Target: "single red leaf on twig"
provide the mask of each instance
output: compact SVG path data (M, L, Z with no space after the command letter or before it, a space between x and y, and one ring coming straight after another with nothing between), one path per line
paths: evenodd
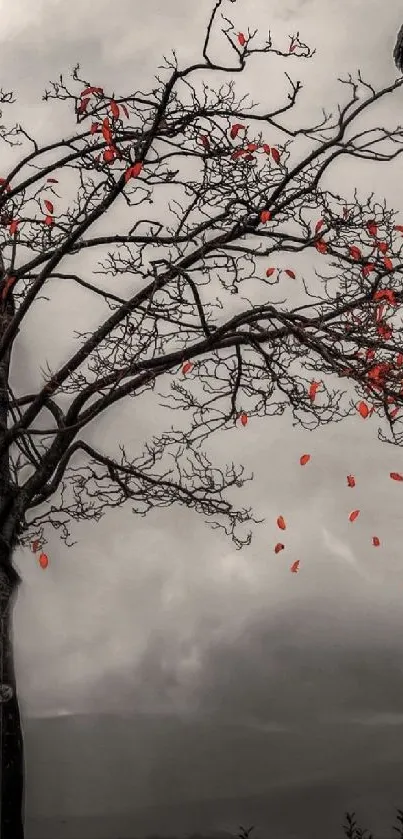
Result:
M244 412L243 411L240 417L240 418L242 426L246 426L248 421L248 417L246 413Z
M241 32L239 32L237 38L238 36L238 41L241 46L244 46L246 42L246 40L245 35Z

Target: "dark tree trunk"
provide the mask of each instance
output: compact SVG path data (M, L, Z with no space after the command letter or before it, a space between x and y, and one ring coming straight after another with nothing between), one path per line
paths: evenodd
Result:
M24 839L23 816L23 776L24 772L23 741L14 668L12 626L12 613L18 585L10 583L8 574L0 568L0 839Z

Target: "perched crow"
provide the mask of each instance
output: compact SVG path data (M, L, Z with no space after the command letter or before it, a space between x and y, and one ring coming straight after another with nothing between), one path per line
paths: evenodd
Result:
M398 69L403 73L403 24L399 31L394 49L393 56L395 63Z

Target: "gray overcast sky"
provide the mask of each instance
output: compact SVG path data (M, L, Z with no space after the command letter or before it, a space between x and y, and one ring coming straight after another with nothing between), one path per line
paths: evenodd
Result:
M67 550L51 529L47 551L52 561L45 574L27 549L16 558L24 580L14 615L21 705L26 718L85 712L148 712L190 714L260 730L309 731L316 744L313 758L304 765L304 749L295 754L288 737L282 775L296 777L296 758L303 774L320 774L333 757L339 771L356 747L355 762L358 770L363 729L376 750L388 742L383 760L398 759L403 742L402 665L403 623L402 486L389 481L389 471L403 471L403 452L376 441L376 419L362 424L357 418L312 434L291 427L290 418L266 419L230 432L211 444L219 459L241 461L256 479L245 487L243 501L267 521L256 528L252 546L238 553L220 531L211 531L196 514L176 507L135 518L127 507L109 514L99 523L73 529L77 545ZM43 88L79 61L84 76L121 96L137 88L150 89L163 55L175 48L182 65L198 57L211 0L147 0L96 0L19 0L1 3L0 85L19 96L12 115L41 138L53 137L70 122L69 110L41 103ZM358 0L240 0L225 9L240 29L270 30L282 45L294 31L318 51L312 61L286 64L262 56L238 82L240 94L248 90L254 100L264 103L268 88L283 90L283 69L305 82L300 120L305 124L325 106L333 109L344 92L336 79L360 68L365 78L379 88L396 77L391 54L403 11L398 0L381 3ZM53 362L61 354L60 336L78 298L63 290L48 308L38 309L16 347L14 377L22 390L39 380L35 357ZM402 158L392 167L345 164L338 172L338 190L357 185L364 195L372 189L398 209L401 204ZM131 403L112 412L94 429L92 439L107 446L119 439L135 449L147 435L152 420ZM403 109L401 90L378 111L377 119L398 122L397 109ZM281 512L288 519L287 555L272 553L279 536L275 520ZM223 767L214 784L217 795L230 794ZM72 328L89 328L84 305ZM298 467L299 456L307 450L313 459L305 469ZM355 506L363 511L353 527L346 518ZM288 573L293 558L302 561L299 575ZM345 488L348 473L356 475L357 489ZM380 550L370 546L373 533L382 539ZM367 767L370 756L362 747L362 759Z

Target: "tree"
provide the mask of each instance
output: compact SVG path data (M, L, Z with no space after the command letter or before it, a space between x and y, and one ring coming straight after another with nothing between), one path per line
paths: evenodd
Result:
M314 56L296 34L284 50L273 46L271 37L260 47L258 32L237 32L231 20L222 14L222 31L229 57L226 65L211 58L210 40L223 0L216 0L207 28L200 62L180 70L175 54L165 63L166 76L153 91L116 98L73 71L71 91L62 78L43 94L46 101L61 100L73 105L77 123L73 135L42 147L20 125L0 129L3 142L29 144L19 163L1 179L0 185L0 411L1 791L1 839L22 839L23 749L12 649L12 608L20 580L12 559L17 546L30 546L45 569L46 528L51 524L70 545L70 521L97 520L110 508L131 501L134 512L144 516L151 508L180 503L207 517L213 527L222 527L238 548L250 543L252 533L243 527L257 521L251 509L235 507L230 494L249 480L242 466L213 464L205 449L210 435L238 426L243 436L250 417L281 415L290 406L295 422L312 429L358 412L364 418L376 412L393 442L401 444L399 409L402 403L403 347L397 315L403 298L398 282L403 227L395 224L395 214L373 199L345 201L321 184L330 167L342 157L377 162L391 161L403 152L403 128L355 128L364 112L403 85L403 78L378 92L361 78L341 80L350 94L335 118L325 112L317 125L293 129L287 122L303 86L286 74L289 90L285 103L259 114L254 103L236 99L233 79L214 92L204 81L203 73L219 76L241 73L252 55L275 54L282 61ZM60 367L43 372L43 385L34 393L16 394L13 375L13 347L24 340L26 317L59 282L68 284L105 306L97 327L76 335L81 344ZM145 396L160 397L160 405L175 412L175 426L145 442L142 455L130 458L121 444L117 455L99 451L82 436L91 423L127 397ZM100 252L112 247L97 273L105 275L104 287L81 276L73 258ZM109 275L132 277L136 288L127 297L110 288ZM113 233L112 210L125 202L128 222ZM69 206L59 179L67 175L77 194ZM153 210L154 194L162 200L168 184L171 200L162 213ZM310 284L302 261L307 254L316 279ZM108 218L108 234L96 234L97 222ZM0 91L2 104L12 104L14 95ZM183 429L183 412L192 417ZM293 260L296 254L302 267L297 271Z

